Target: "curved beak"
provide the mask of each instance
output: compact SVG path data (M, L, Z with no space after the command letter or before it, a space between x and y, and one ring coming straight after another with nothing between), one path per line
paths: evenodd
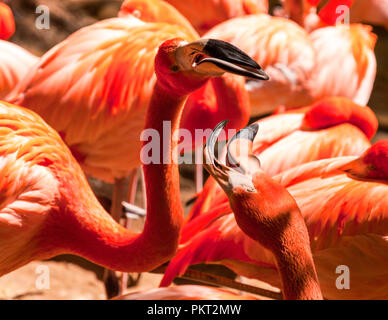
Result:
M215 156L215 146L219 135L226 125L228 121L222 121L214 129L207 142L204 149L204 167L209 173L227 193L231 191L235 187L239 186L244 188L247 192L255 192L255 188L252 182L252 177L254 173L260 169L260 162L258 158L252 154L252 144L258 130L258 125L256 124L251 125L241 130L228 142L227 149L226 164L222 164Z
M257 63L245 53L243 51L231 44L221 40L209 39L200 39L200 40L186 44L181 48L180 52L185 52L186 56L192 57L189 63L191 68L200 73L209 75L210 76L217 76L221 75L225 72L260 80L269 80L269 77ZM182 56L182 58L180 58L178 53L178 57L187 67L187 63Z

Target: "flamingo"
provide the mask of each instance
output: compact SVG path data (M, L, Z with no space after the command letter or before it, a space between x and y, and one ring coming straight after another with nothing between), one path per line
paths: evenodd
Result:
M164 0L176 8L188 19L198 32L200 35L204 35L209 29L222 22L236 17L253 14L264 13L268 13L268 0L188 0L184 1L178 0Z
M319 284L310 247L309 235L301 213L295 201L285 188L273 180L259 168L259 161L251 153L248 165L238 162L238 170L221 164L214 156L215 145L217 138L226 123L220 123L210 137L204 152L205 156L205 167L227 194L237 222L243 233L248 237L271 252L275 258L275 262L281 278L284 298L297 300L306 299L323 299ZM178 286L178 287L154 289L149 292L126 295L118 299L195 299L200 291L202 298L210 297L208 292L215 294L216 299L220 298L219 292L206 288L199 289L195 286ZM228 146L228 151L233 140L237 141L240 145L245 143L251 150L253 139L257 131L258 125L254 124L242 130L232 138ZM231 298L230 293L225 297L225 291L221 298Z
M151 19L159 1L134 1L131 7L126 5L124 17L105 20L81 29L46 53L18 86L7 98L10 102L27 106L39 114L60 133L87 174L110 183L115 182L111 213L117 221L121 215L121 202L123 198L123 180L140 165L140 152L141 146L140 135L144 126L145 117L155 82L153 62L159 44L168 38L179 37L192 41L198 37L183 25L184 19L174 8L165 3L161 10L167 22L143 22L130 14L135 12L146 20ZM248 108L247 104L241 99L242 105L236 106L236 110ZM248 121L247 117L239 120L238 125L245 125L241 121ZM166 23L176 17L177 23ZM131 140L131 144L122 144L127 139ZM202 121L202 126L206 125L206 121ZM166 14L171 10L171 15Z
M277 183L286 188L298 205L308 229L312 252L323 296L330 299L386 299L388 290L387 283L388 241L387 188L388 172L388 141L384 140L376 143L360 156L347 156L320 160L309 162L283 172L273 178ZM230 184L235 184L248 192L253 192L253 198L261 195L255 193L253 186L257 180L254 174L258 169L260 164L255 155L250 154L239 167L221 164L218 160L214 160L217 169L212 169L212 174L227 193L235 217L226 210L224 214L209 212L213 217L202 231L198 232L187 244L180 249L168 267L161 285L166 286L172 281L175 275L181 274L188 265L204 261L210 263L222 263L241 275L262 280L279 287L284 281L278 277L276 270L281 268L265 244L259 245L255 240L255 231L252 225L253 215L251 220L242 218L240 213L236 214L241 202L252 208L253 204L231 196L234 190ZM346 266L350 271L350 290L340 290L336 285L336 270L338 266ZM253 124L242 137L253 141L257 124ZM284 201L279 201L275 191L269 199L273 199L269 208L283 205ZM227 159L233 159L233 152L228 151ZM267 239L271 245L273 234L269 233Z
M13 16L12 11L9 7L9 6L2 2L0 2L0 40L6 40L8 39L14 34L15 30L15 24Z
M108 19L83 28L76 32L47 52L7 98L10 102L25 106L41 115L45 121L60 133L66 143L87 174L109 183L114 183L111 209L111 213L115 220L119 221L122 215L121 203L125 196L125 179L130 175L132 181L131 185L136 185L137 168L141 165L140 157L141 143L140 139L156 78L154 74L153 62L160 43L170 38L178 37L191 41L199 37L184 17L168 4L157 0L137 1L125 2L119 14L121 18ZM233 102L242 102L236 106L236 116L241 115L238 110L248 108L245 100L240 100L238 96ZM241 81L232 79L227 82L236 85L226 90L233 90L240 85L240 91L245 90ZM136 188L131 186L128 199L133 199ZM236 124L243 126L242 121L249 121L247 117L239 120ZM122 144L128 139L132 143ZM205 126L207 121L203 121L200 125ZM207 86L213 87L212 80ZM209 105L213 106L214 102L210 100ZM196 108L195 104L191 104L191 108Z
M355 25L324 28L316 31L311 35L291 20L261 14L232 19L216 26L207 33L205 37L214 37L234 44L250 54L265 70L272 80L265 83L260 83L253 81L248 81L246 86L250 96L252 115L261 115L271 112L281 105L288 107L300 107L311 103L325 96L342 96L349 97L357 103L363 105L367 104L372 90L376 72L376 59L374 53L374 48L376 37L367 26Z
M253 153L259 155L262 162L262 170L271 176L304 163L327 158L351 155L359 155L370 147L370 140L377 131L378 121L371 108L358 105L349 99L341 97L332 97L322 99L305 108L293 109L264 118L256 122L260 127L261 134L255 138L253 146ZM187 222L210 210L225 210L226 197L213 178L209 178L186 219ZM191 237L198 229L192 227L185 228L182 234L182 243ZM197 227L201 226L198 222Z
M179 127L179 120L186 96L203 85L211 78L222 75L225 71L239 75L268 79L261 67L239 49L227 43L217 40L201 40L189 43L178 37L162 43L155 57L155 70L157 79L146 118L145 129L156 130L161 138L165 137L163 130L163 121L171 121L172 131L163 148L155 151L162 159L165 149L173 162L169 164L147 164L143 166L147 189L147 217L143 232L136 234L122 227L104 211L93 194L78 164L57 133L32 111L5 102L1 102L1 134L0 139L2 182L0 224L1 247L0 276L33 260L49 258L62 253L76 254L108 268L126 272L140 272L151 270L170 259L176 251L183 218L183 211L180 201L179 185L175 134Z

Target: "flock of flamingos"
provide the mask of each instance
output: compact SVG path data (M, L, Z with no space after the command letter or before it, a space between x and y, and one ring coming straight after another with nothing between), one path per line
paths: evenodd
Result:
M169 286L176 276L183 274L190 265L201 263L222 264L242 276L263 281L281 289L284 299L388 299L388 139L371 144L378 127L377 117L367 105L373 87L376 71L374 48L376 37L368 23L388 27L388 0L327 1L323 8L319 0L285 0L273 15L268 15L268 0L125 0L116 18L107 19L82 28L38 58L8 40L15 28L11 8L0 2L0 81L0 234L0 277L34 260L40 260L67 253L78 255L109 269L126 273L150 271L168 262L160 288L123 296L117 299L257 299L252 296L212 287L191 285ZM204 165L210 176L197 196L191 212L184 218L180 194L176 148L178 142L171 137L166 150L175 161L170 164L143 164L147 217L142 233L134 233L119 223L122 216L122 201L133 198L124 188L126 179L136 180L142 145L140 135L143 129L154 129L164 138L163 121L170 121L173 131L215 128L206 141L193 139L195 149L203 148ZM85 174L114 184L111 213L107 213L94 195ZM214 149L223 127L240 131L230 139L224 152L216 156ZM336 284L338 266L346 266L350 273L350 287L341 290ZM350 7L350 24L336 24L341 4ZM259 120L248 126L249 118L261 116ZM248 151L245 156L236 149Z

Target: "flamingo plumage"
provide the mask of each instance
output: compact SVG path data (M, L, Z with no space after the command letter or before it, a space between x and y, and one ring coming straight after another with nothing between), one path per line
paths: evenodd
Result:
M0 40L6 40L10 38L14 33L15 31L15 23L12 11L9 6L2 2L0 2Z
M271 80L263 84L252 81L248 81L246 86L250 96L252 116L271 112L280 105L293 106L301 106L309 104L313 101L310 91L308 80L312 75L315 64L315 52L310 40L306 31L292 21L263 14L257 14L231 19L212 28L205 36L218 38L237 45L250 54L267 72Z
M25 75L38 58L21 47L5 40L11 37L15 30L15 25L13 15L11 9L4 3L0 2L0 99L4 99L16 85Z
M153 61L159 44L169 38L178 37L191 41L199 36L183 26L185 19L173 8L166 3L162 8L166 22L144 22L134 17L131 13L138 12L150 19L155 18L147 8L155 10L154 2L135 1L131 7L126 6L125 15L121 18L108 19L81 29L46 53L7 99L14 103L27 106L39 114L60 133L87 174L108 182L116 181L128 176L132 170L140 165L141 133L144 126L145 117L156 80L153 68ZM244 109L248 107L243 100L240 107ZM178 23L169 23L176 16ZM122 144L126 139L130 140L131 144ZM118 209L115 215L120 215L120 204ZM118 205L124 199L118 199ZM171 15L166 14L171 10Z
M140 152L142 144L141 135L146 119L146 115L156 81L154 70L154 59L160 43L168 39L178 37L191 42L199 37L186 19L169 4L155 0L149 1L137 1L125 2L119 14L121 17L104 20L79 30L44 54L23 80L7 98L8 101L25 106L41 115L46 122L59 132L86 174L109 183L114 183L111 210L112 215L118 222L122 215L121 203L125 198L124 190L125 178L133 173L141 165ZM235 110L247 108L245 104L240 104ZM132 143L123 144L124 140Z
M191 0L186 1L176 0L164 0L179 10L190 22L198 32L200 35L204 35L210 29L220 23L233 18L246 15L264 13L268 13L268 0Z
M311 247L320 284L324 297L331 299L387 299L388 224L387 207L387 173L388 141L382 141L375 144L360 156L347 156L320 160L306 163L278 174L273 179L285 187L297 202L307 226L311 243ZM167 285L190 264L202 262L224 264L239 274L264 281L276 286L281 285L276 269L275 260L268 250L244 234L237 224L230 208L221 213L214 210L208 214L206 227L201 230L180 249L168 267L161 285ZM339 290L336 286L336 268L343 265L349 268L351 285L349 290Z
M0 99L5 99L7 96L24 77L38 60L38 57L32 54L23 48L13 43L4 40L0 40Z
M232 19L216 26L207 33L205 37L214 37L234 44L250 54L267 72L272 80L265 83L258 83L254 81L248 81L246 87L250 96L252 115L259 115L268 113L276 109L280 104L289 107L297 107L309 104L325 96L340 96L349 97L357 103L363 105L367 104L373 87L376 71L376 59L374 53L374 48L376 37L368 26L356 25L323 28L310 34L294 22L287 19L261 14Z
M359 155L370 147L370 140L377 131L378 123L376 116L370 108L358 105L349 99L341 97L331 97L322 99L309 106L297 109L293 109L283 113L278 113L255 122L260 126L260 134L256 136L252 146L254 154L259 155L262 163L262 170L271 176L304 163L327 158L351 155ZM210 210L225 210L226 197L213 179L209 178L193 207L186 219L188 221ZM184 229L182 236L182 242L186 241L197 229L191 228Z
M376 58L374 53L374 49L377 37L372 31L370 26L358 24L351 24L326 27L315 30L309 36L316 53L316 66L312 81L313 96L317 99L330 95L347 97L361 105L366 105L372 92L376 75Z
M354 23L365 23L384 27L388 29L388 0L329 0L318 12L317 7L324 1L316 0L283 0L284 14L310 30L326 26L335 25L338 23L343 23L344 21ZM348 11L343 10L348 6Z
M44 259L63 253L77 254L105 267L126 272L140 272L151 270L170 259L176 251L183 218L183 211L180 199L178 166L175 134L179 127L179 119L187 95L204 85L210 78L222 75L225 71L223 65L231 72L241 75L249 74L258 78L267 78L259 66L243 52L231 45L216 40L189 42L176 38L163 42L155 57L155 70L157 79L146 118L145 129L157 130L161 137L165 136L163 129L163 121L171 121L172 132L165 143L172 163L143 165L147 189L147 217L143 232L139 235L122 227L109 216L98 202L78 164L57 133L32 111L6 103L1 104L1 126L2 134L0 138L2 181L0 225L1 245L0 274L7 273L35 259ZM163 148L157 151L160 157L164 154ZM232 52L234 59L227 57Z

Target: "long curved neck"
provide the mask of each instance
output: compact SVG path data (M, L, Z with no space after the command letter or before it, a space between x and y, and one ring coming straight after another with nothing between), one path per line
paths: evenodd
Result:
M262 172L257 172L252 179L257 192L246 192L244 188L238 186L234 188L229 198L235 215L236 221L243 232L273 253L281 279L285 299L294 300L316 300L323 299L311 251L309 234L303 217L295 201L286 189L275 183L272 179Z
M285 230L283 234L280 247L272 251L275 257L282 284L284 298L288 300L318 300L322 299L322 295L318 280L310 247L307 229L301 225Z
M159 133L160 139L160 143L156 152L157 157L155 159L161 163L151 163L143 166L146 184L147 202L147 216L151 217L146 222L144 229L144 233L156 247L164 246L168 250L175 251L178 241L180 230L183 223L183 209L181 204L179 183L178 156L176 150L178 141L173 135L178 132L180 119L186 97L169 92L165 89L157 82L155 86L148 113L145 127L149 130L155 130Z
M128 272L138 272L149 271L166 262L175 254L179 241L180 232L183 222L183 211L180 199L178 163L177 156L172 153L177 143L172 137L174 133L178 128L182 106L185 100L185 96L174 95L163 88L157 83L155 87L149 108L145 128L151 131L159 133L161 143L155 140L153 152L158 155L161 163L151 164L145 164L144 169L147 191L147 217L143 232L136 234L124 228L114 221L110 215L103 209L94 196L81 172L74 178L78 180L77 186L71 183L62 186L61 190L65 199L62 210L57 214L53 214L41 234L40 248L45 247L46 257L64 253L71 253L79 255L96 263L112 269ZM169 130L163 130L171 122L171 135ZM86 190L81 195L79 190Z

